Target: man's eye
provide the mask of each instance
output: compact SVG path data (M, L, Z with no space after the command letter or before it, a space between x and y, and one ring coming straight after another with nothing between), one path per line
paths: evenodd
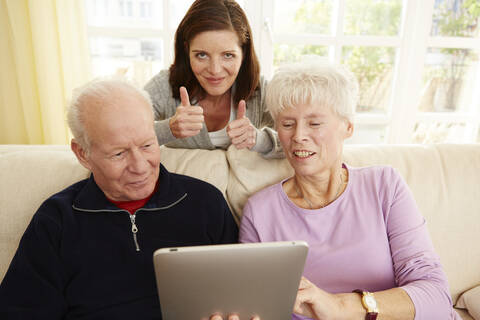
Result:
M281 125L285 128L290 128L294 125L289 123L285 123Z
M121 158L124 154L123 150L122 152L115 153L112 157L113 158Z

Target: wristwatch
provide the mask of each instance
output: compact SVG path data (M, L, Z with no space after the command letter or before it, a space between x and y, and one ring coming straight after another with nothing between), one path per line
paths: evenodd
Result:
M365 319L366 320L376 320L379 311L378 308L376 300L373 293L364 290L358 289L354 290L353 291L353 292L358 293L362 296L362 304L365 309L366 309L367 313Z

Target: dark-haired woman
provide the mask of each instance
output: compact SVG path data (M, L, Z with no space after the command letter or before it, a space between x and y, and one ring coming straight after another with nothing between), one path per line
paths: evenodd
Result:
M225 149L232 144L239 149L246 148L258 152L263 156L269 158L283 157L277 134L273 129L273 121L264 104L264 94L266 83L260 75L260 69L253 45L251 29L244 12L234 0L198 0L193 3L180 23L175 35L175 55L174 62L168 70L163 70L148 82L145 88L149 93L153 103L156 122L155 127L159 143L178 148Z

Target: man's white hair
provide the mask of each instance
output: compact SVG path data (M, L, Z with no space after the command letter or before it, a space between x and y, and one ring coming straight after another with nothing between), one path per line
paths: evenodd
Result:
M356 79L351 72L341 65L334 65L329 63L324 60L315 60L307 59L302 62L285 65L279 68L275 73L272 79L267 85L266 98L266 105L274 120L275 120L281 111L287 108L305 104L315 104L321 107L328 107L339 116L352 122L358 97L358 84Z
M74 138L83 149L88 152L90 149L90 140L85 129L85 115L82 109L84 109L86 104L96 101L100 101L102 105L110 103L110 101L114 99L116 94L120 91L129 91L133 94L137 94L145 99L153 113L152 103L149 94L144 90L139 88L126 80L122 78L100 78L91 81L78 88L74 89L72 99L69 105L67 113L67 121Z

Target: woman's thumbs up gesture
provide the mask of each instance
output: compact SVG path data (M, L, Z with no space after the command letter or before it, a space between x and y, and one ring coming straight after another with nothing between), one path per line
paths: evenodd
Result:
M204 120L203 111L202 107L198 106L191 106L188 93L186 88L182 86L179 90L180 90L180 94L181 104L177 107L175 115L171 117L169 121L170 129L173 135L177 138L184 138L194 136L199 133L203 126Z
M249 149L255 145L256 141L256 132L255 128L251 123L249 119L245 116L246 110L246 104L244 100L240 100L237 111L237 116L235 120L230 123L227 127L227 133L230 139L232 144L238 149L248 148Z

